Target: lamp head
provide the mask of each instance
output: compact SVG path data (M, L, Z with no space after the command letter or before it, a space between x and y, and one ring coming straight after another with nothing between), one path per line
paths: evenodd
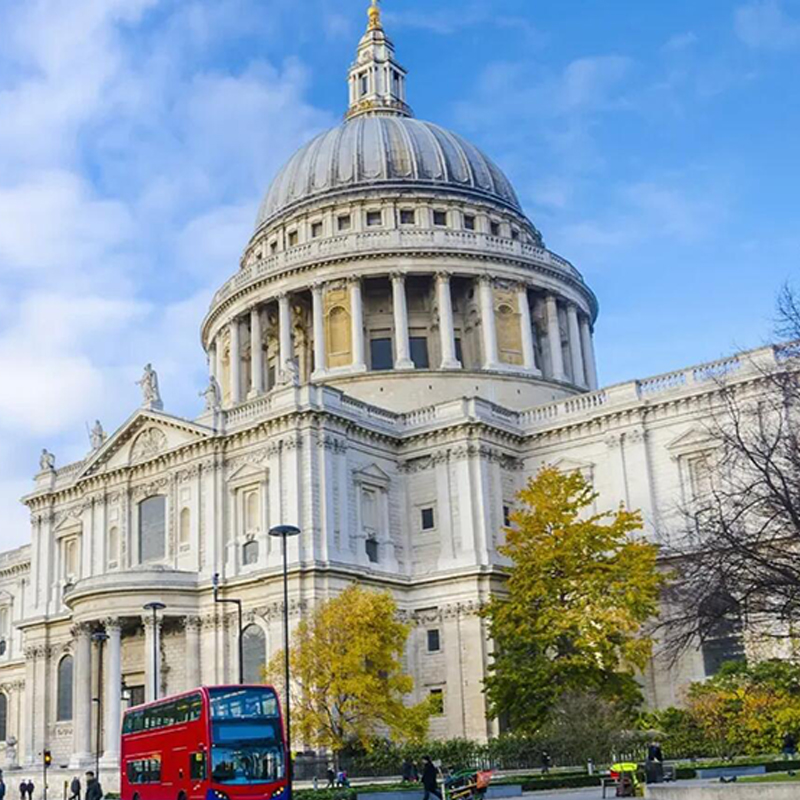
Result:
M287 537L299 535L301 532L298 527L290 525L280 525L269 529L269 535L276 537Z
M166 605L160 602L152 602L143 606L144 610L151 611L155 613L159 611L162 611L166 609Z

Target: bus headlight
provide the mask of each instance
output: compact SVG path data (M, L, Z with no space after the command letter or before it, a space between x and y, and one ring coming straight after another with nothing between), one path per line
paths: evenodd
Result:
M206 796L206 800L229 800L229 797L223 792L219 791L215 789L208 789Z

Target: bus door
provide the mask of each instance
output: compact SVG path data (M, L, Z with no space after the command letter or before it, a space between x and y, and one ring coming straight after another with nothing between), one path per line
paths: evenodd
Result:
M189 769L188 778L188 800L205 800L207 788L209 764L208 763L208 753L204 746L196 751L188 754Z

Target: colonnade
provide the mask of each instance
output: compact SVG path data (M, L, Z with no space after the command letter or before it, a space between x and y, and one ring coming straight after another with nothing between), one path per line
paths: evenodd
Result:
M494 293L495 279L489 276L472 278L477 281L481 324L482 370L522 372L559 381L567 381L590 390L598 388L590 317L576 303L523 282L515 283L522 350L522 365L503 364L499 355ZM310 292L314 370L311 379L318 380L334 374L366 372L368 368L365 356L364 311L361 277L348 277L351 333L351 363L344 367L328 368L325 328L325 282L316 282L293 293L281 293L269 300L255 304L227 324L230 356L228 395L232 406L274 388L267 385L263 345L269 332L262 313L267 304L277 304L278 363L275 372L275 383L290 383L295 372L291 306L291 296ZM440 362L435 368L443 370L458 370L463 368L458 358L450 272L442 271L433 275L437 308ZM390 274L393 320L394 370L411 370L415 368L411 355L406 277L410 274L398 271ZM224 356L223 329L209 347L210 371L222 386L224 377L223 362ZM251 347L250 386L242 386L242 328L249 324ZM537 356L534 315L541 325L541 334L546 341L546 367ZM566 316L565 331L559 312ZM532 295L534 300L534 314L531 307Z

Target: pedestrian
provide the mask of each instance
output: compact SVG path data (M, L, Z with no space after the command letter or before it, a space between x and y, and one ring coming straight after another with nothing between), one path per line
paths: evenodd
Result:
M541 763L542 775L548 775L552 764L552 760L547 751L543 750L541 753Z
M2 776L2 772L0 772L0 800L5 800L6 792L6 786Z
M69 800L80 800L81 796L82 789L80 779L76 775L72 780L70 786L70 791Z
M791 732L787 732L784 737L782 750L785 760L793 760L797 754L797 744L795 736Z
M33 781L29 779L27 782L27 796L28 800L33 800L35 788Z
M648 747L645 768L646 780L648 784L662 783L664 779L664 768L663 764L664 758L660 742L654 741Z
M413 773L414 769L412 760L410 758L406 757L403 763L402 768L402 783L409 783L413 781Z
M103 793L101 785L99 781L92 771L86 772L86 783L85 800L103 800Z
M20 783L19 788L20 800L27 800L27 782L23 779Z
M430 800L431 795L441 800L442 796L439 790L439 773L430 756L426 755L422 761L423 766L421 780L423 786L424 792L423 800Z
M327 784L326 788L331 789L335 788L336 775L333 764L329 762L326 773L327 780Z

